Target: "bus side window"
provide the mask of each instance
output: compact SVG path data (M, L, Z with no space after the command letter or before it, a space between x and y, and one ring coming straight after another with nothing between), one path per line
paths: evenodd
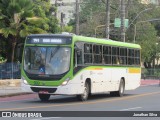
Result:
M95 64L102 64L102 45L93 45L93 55L94 59L93 59Z
M106 64L111 64L111 47L109 46L103 46L103 63Z
M134 53L134 49L128 49L128 65L134 65L135 64L134 61L135 63L134 58L135 58Z
M84 44L84 63L88 63L86 64L91 63L92 63L93 59L92 61L92 44Z
M117 47L112 47L112 64L118 64L119 65L120 64L119 57L119 48Z
M82 51L76 51L75 49L74 59L74 63L73 61L74 67L77 67L77 65L82 65Z
M127 53L126 48L120 48L120 64L125 65L127 64L127 58L126 60L127 56Z
M77 52L77 64L82 64L82 51L80 50L78 51Z
M84 46L84 43L82 42L76 42L74 46L74 59L73 63L74 67L76 67L82 65L83 63L82 58L83 60L82 54L82 50Z
M140 65L140 50L135 50L135 59L134 57L135 61L135 65Z
M131 65L131 49L128 49L128 65Z

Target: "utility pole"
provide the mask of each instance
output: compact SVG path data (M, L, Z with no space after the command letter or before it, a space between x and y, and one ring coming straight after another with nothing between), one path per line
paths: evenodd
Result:
M79 0L76 0L76 35L79 35Z
M121 0L121 13L120 11L121 15L121 41L125 42L125 0Z
M55 7L57 8L58 4L57 6L57 0L55 0ZM57 18L57 10L55 12L55 18Z
M106 38L109 39L110 25L110 0L106 0Z
M61 31L63 31L64 21L65 15L62 11L61 13Z

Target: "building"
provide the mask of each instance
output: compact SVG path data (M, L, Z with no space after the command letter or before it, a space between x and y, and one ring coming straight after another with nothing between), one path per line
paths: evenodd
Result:
M160 0L142 0L142 3L147 4L151 4L149 3L159 5L160 1Z
M51 4L52 4L56 5L58 9L57 8L57 13L55 13L59 21L59 23L64 24L62 25L66 25L70 20L71 19L75 18L74 17L76 2L76 0L51 0Z

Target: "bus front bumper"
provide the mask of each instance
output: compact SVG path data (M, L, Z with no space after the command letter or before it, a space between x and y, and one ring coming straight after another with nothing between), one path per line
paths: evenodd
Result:
M45 94L51 94L55 95L53 94L58 95L56 94L61 95L75 95L82 94L84 90L83 87L85 87L80 84L69 84L62 86L62 85L57 87L47 86L35 86L27 85L22 82L21 85L23 91L26 92L35 92Z

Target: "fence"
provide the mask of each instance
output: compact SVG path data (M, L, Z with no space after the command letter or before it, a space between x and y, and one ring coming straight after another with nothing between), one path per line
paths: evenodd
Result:
M141 74L143 80L144 79L160 79L160 69L156 68L157 69L151 68L153 69L148 69L142 68L142 76Z
M1 63L0 66L0 80L3 79L19 79L21 78L20 65L19 63ZM142 79L160 79L160 69L148 69L142 68Z
M21 72L20 68L20 64L16 63L1 63L0 66L0 80L3 79L20 79L21 77L21 73L20 70Z

